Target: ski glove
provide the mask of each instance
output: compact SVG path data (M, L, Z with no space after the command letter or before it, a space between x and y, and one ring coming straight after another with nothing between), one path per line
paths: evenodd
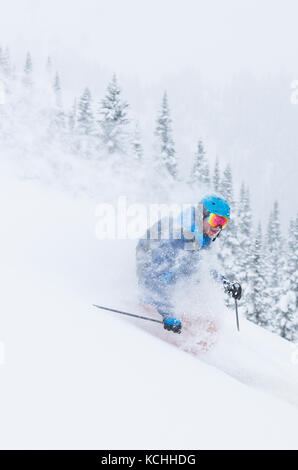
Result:
M226 293L231 294L234 299L239 300L241 299L242 293L242 288L239 282L236 282L232 283L228 281L224 281L224 289Z
M163 321L164 329L180 334L181 333L182 325L180 321L173 317L165 317Z

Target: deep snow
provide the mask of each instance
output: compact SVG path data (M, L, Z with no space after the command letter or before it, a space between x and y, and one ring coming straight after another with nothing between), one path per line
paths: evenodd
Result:
M96 303L126 310L137 310L134 250L135 241L98 241L95 236L95 202L87 197L76 198L49 187L42 187L33 181L18 181L8 174L1 178L1 255L0 338L5 348L5 362L0 365L1 395L0 448L60 448L159 449L297 448L296 428L298 420L298 368L290 359L294 349L289 343L241 319L241 334L236 333L234 314L224 308L221 292L201 299L219 321L219 332L215 346L208 353L200 352L195 355L183 351L187 345L186 336L177 337L160 329L160 325L150 325L96 309L91 304ZM170 344L178 341L180 348ZM193 308L193 298L188 305Z

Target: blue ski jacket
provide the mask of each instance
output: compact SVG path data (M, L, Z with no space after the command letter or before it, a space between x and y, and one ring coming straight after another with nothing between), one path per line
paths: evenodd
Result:
M200 257L201 250L205 250L210 248L211 239L202 233L202 228L200 229L193 218L190 225L186 226L181 215L181 223L174 227L173 218L171 217L159 220L155 225L148 229L144 238L139 240L136 250L136 259L137 275L140 291L141 301L145 304L150 304L154 306L162 316L175 315L174 309L172 303L173 289L177 281L183 278L187 279L196 271ZM222 280L225 278L213 270L211 273L215 280Z

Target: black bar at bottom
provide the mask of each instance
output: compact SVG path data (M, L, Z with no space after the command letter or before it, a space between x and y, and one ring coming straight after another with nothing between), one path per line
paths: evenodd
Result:
M142 468L140 466L170 465L195 466L199 465L201 469L209 469L212 464L228 465L230 470L234 463L239 470L239 464L245 463L246 464L256 465L260 462L259 458L266 457L268 453L273 455L275 464L286 464L290 463L292 459L297 457L297 451L284 451L216 450L114 450L4 450L0 450L0 466L7 462L11 466L16 465L21 466L28 465L29 469L36 468L42 468L49 465L55 466L67 465L66 469L73 465L76 468L105 468L108 466L115 466L119 465L123 468L134 469Z

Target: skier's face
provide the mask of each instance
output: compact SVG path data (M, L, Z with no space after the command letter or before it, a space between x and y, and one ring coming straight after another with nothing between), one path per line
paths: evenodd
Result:
M212 239L215 238L221 229L221 226L214 227L212 226L208 223L206 218L204 218L203 222L203 226L204 234L208 236L208 237Z

